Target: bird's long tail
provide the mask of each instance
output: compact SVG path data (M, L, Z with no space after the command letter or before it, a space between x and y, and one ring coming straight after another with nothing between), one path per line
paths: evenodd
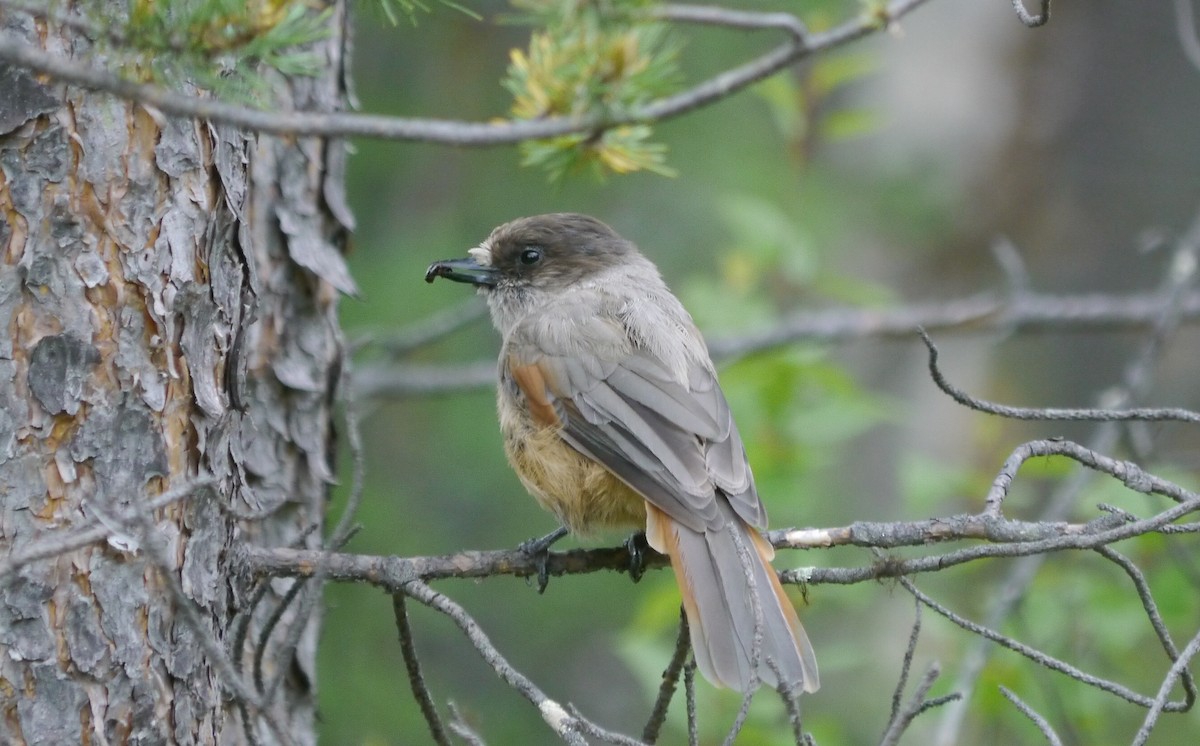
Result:
M762 536L724 505L724 527L699 533L680 524L655 507L648 505L647 540L654 549L669 555L683 599L696 663L704 676L713 684L744 692L761 682L777 688L780 679L767 661L773 661L783 680L797 693L817 691L819 683L815 657L806 634L770 563L775 552ZM756 607L760 613L761 644L755 651ZM757 669L751 666L757 655Z

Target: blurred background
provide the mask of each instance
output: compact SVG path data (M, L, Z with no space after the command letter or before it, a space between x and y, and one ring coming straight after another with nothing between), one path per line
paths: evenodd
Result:
M557 210L593 213L642 247L712 339L763 330L786 312L947 300L1006 286L992 248L1001 239L1016 247L1033 289L1049 293L1129 293L1152 290L1162 282L1176 239L1200 215L1200 72L1182 52L1171 1L1059 3L1047 27L1022 27L1008 3L932 1L894 26L709 107L654 127L676 176L570 177L552 184L541 169L523 168L515 148L464 149L356 140L349 170L350 200L358 220L351 263L363 297L342 303L349 336L383 337L471 299L464 287L421 281L431 260L459 256L509 218ZM741 359L720 371L774 527L840 525L976 512L996 470L1016 445L1030 438L1062 436L1087 442L1092 425L1011 423L964 410L934 390L916 334L911 339L824 345L803 343ZM361 402L368 480L351 552L409 555L510 547L555 528L505 466L490 389ZM510 661L558 701L574 703L604 726L639 734L677 631L678 596L669 573L655 572L635 586L625 574L601 573L553 580L544 596L522 580L444 581L437 586L466 607ZM441 6L394 26L370 8L359 7L353 77L364 112L480 121L507 115L512 99L500 84L512 49L528 45L529 27L499 22L512 8L495 0L468 2L483 21ZM884 729L914 611L911 596L891 584L811 587L797 602L821 664L823 689L803 700L807 727L822 745L874 743ZM1168 665L1125 578L1093 556L1051 557L1003 631L1152 696ZM318 670L323 743L406 744L428 742L427 730L411 697L386 594L363 586L330 585ZM1147 332L999 332L939 334L944 369L954 382L979 395L1030 406L1090 406L1120 379ZM1126 742L1144 711L991 647L992 656L966 706L960 744L1033 743L1039 734L996 690L1003 683L1045 715L1069 743ZM485 667L449 620L412 605L418 647L440 707L450 698L490 744L550 743L539 715ZM1194 557L1162 557L1158 541L1127 545L1147 573L1175 635L1191 637L1200 608ZM780 43L778 33L679 27L683 77L695 82ZM917 578L920 587L971 618L982 619L1009 564L998 560ZM1172 338L1156 368L1148 403L1197 408L1197 330L1186 326ZM915 676L936 660L945 672L931 693L948 694L974 638L926 611ZM1150 428L1147 466L1193 486L1198 441L1194 428ZM484 318L411 357L427 364L493 360L499 341ZM1008 510L1030 519L1073 467L1051 460L1027 467ZM704 743L719 743L739 704L738 696L698 684ZM779 701L763 696L739 744L790 742ZM753 7L796 11L816 30L861 13L859 2L824 1ZM1084 491L1071 518L1088 521L1101 501L1145 512L1146 501L1098 480ZM866 550L779 553L777 567L869 564ZM1200 715L1169 715L1154 742L1184 743L1200 729ZM935 710L917 721L905 742L932 744L943 716ZM664 743L684 742L682 701L676 701ZM1194 539L1172 540L1194 553Z

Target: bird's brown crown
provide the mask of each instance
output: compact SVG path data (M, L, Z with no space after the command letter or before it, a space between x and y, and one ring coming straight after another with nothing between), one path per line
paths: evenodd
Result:
M637 250L603 222L586 215L571 213L556 213L517 219L496 228L480 248L471 252L473 257L518 282L523 280L538 285L567 285L621 262Z

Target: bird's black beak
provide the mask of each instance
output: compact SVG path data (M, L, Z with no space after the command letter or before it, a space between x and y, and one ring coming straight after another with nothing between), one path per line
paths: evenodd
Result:
M474 258L457 259L437 261L430 265L426 272L425 277L426 282L431 283L439 277L459 282L485 287L495 287L498 273L495 268L479 264Z

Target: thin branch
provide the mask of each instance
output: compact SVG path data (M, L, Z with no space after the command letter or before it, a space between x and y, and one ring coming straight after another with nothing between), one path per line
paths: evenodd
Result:
M918 521L882 522L858 522L842 527L772 530L766 536L773 546L780 549L807 549L840 546L892 548L967 540L981 540L1003 544L1049 546L1076 538L1090 538L1117 527L1132 526L1117 539L1106 535L1105 543L1152 531L1168 532L1174 526L1158 517L1151 523L1130 521L1124 516L1107 514L1086 523L1050 522L1042 524L979 514L961 514ZM251 574L270 576L312 576L323 557L329 564L329 579L343 581L377 577L379 584L393 591L410 576L429 580L445 578L480 578L504 575L526 578L537 576L539 560L515 549L483 551L469 550L437 556L391 557L332 553L294 548L266 548L243 543L235 551ZM548 552L547 569L552 577L601 571L627 572L629 551L623 546ZM646 569L667 568L668 560L657 552L645 555ZM1171 516L1171 521L1186 513L1186 509ZM819 574L811 577L814 583L823 582ZM1073 545L1064 548L1089 548Z
M1174 663L1163 680L1150 708L1145 717L1142 725L1132 742L1132 746L1142 746L1148 739L1161 713L1165 711L1173 711L1173 704L1169 700L1169 694L1177 679L1186 671L1192 660L1200 651L1200 632L1196 633Z
M741 702L737 713L723 742L723 746L734 746L737 738L744 726L749 715L749 710L757 689L758 683L751 685L742 695ZM761 649L761 641L760 637L756 641ZM757 650L756 654L761 654L761 650ZM757 634L761 637L761 630Z
M901 305L890 308L846 308L798 312L762 330L744 329L735 335L711 340L710 349L716 358L735 358L802 341L826 343L840 343L872 339L910 339L915 330L972 332L1009 331L1044 332L1080 332L1140 329L1154 325L1175 301L1161 290L1124 294L1073 294L982 292L961 298ZM1200 292L1184 294L1179 309L1180 320L1200 321Z
M1094 294L1081 295L1017 294L982 293L960 299L903 305L888 309L847 308L799 312L761 330L740 330L736 335L712 338L708 345L715 361L725 362L802 341L822 343L843 343L872 339L910 339L916 330L982 333L998 331L1035 331L1078 332L1142 329L1156 324L1173 301L1159 292L1122 295ZM488 360L464 364L442 365L364 365L357 375L358 393L364 397L429 395L495 387L495 361ZM1178 316L1181 321L1200 321L1200 293L1186 293L1179 301Z
M1062 742L1047 720L1021 699L1012 691L1001 685L999 688L1002 694L1017 707L1017 709L1035 724L1051 746L1062 746Z
M575 705L569 705L570 712L577 720L580 730L583 734L617 746L647 746L643 742L602 728L584 717Z
M804 733L802 720L799 705L799 697L794 687L785 680L782 669L774 658L768 657L765 661L774 674L778 683L775 690L780 697L788 717L788 721L791 726L795 743L799 746L811 741L810 737Z
M684 684L687 720L688 740L689 746L699 746L697 707L695 692L695 683L696 663L693 656L684 666Z
M440 310L395 332L364 335L350 343L351 352L366 348L378 349L393 358L402 358L413 351L429 345L448 336L487 314L487 306L473 298L466 302Z
M230 637L231 641L229 646L235 671L240 675L242 671L242 661L251 623L255 611L271 590L269 578L262 578L247 603L238 608L236 620L232 624L233 633ZM290 548L302 548L308 537L319 528L319 523L311 523L288 543Z
M914 599L914 618L909 638L902 661L902 665L896 686L893 693L890 716L885 731L885 737L900 717L903 695L907 683L921 628L921 604Z
M594 130L603 125L599 118L555 118L497 123L483 123L338 112L291 111L283 112L258 109L176 92L155 85L138 83L121 78L98 66L74 62L19 41L9 34L0 34L0 60L91 90L106 92L123 99L134 101L170 116L190 118L239 127L247 130L277 135L340 137L366 137L406 141L422 141L464 146L494 146Z
M451 719L449 727L454 733L465 741L471 746L486 746L485 742L479 734L467 724L454 701L449 701L448 705L451 715Z
M411 689L429 728L432 739L439 746L450 746L450 742L435 706L421 669L420 659L416 651L406 605L404 593L392 593L394 616Z
M1176 662L1181 657L1178 649L1159 611L1158 605L1154 600L1149 584L1140 569L1130 559L1108 546L1097 547L1095 551L1121 568L1131 580L1154 631L1170 660ZM1184 668L1181 679L1185 694L1185 698L1188 708L1195 702L1197 695L1196 685L1190 670Z
M264 682L264 663L269 640L274 630L282 620L285 614L306 586L309 578L296 578L281 599L274 607L259 632L252 665L253 681L256 689L263 697L265 702L271 702L274 691L274 680L269 688ZM284 665L283 652L280 652L276 667L277 671L276 676L281 677L288 667Z
M985 558L1022 557L1075 549L1089 549L1155 531L1184 515L1200 510L1200 497L1144 520L1126 524L1121 527L1089 534L1065 536L1057 539L1006 544L987 544L937 555L911 559L887 558L870 567L858 568L807 567L780 572L781 582L809 585L828 584L850 584L882 578L896 578L920 573L941 571L952 566L981 560Z
M1112 422L1119 421L1174 421L1200 423L1200 413L1181 408L1146 408L1124 409L1098 408L1036 408L1014 407L995 403L974 397L959 389L947 380L938 365L939 350L923 328L917 332L929 351L928 364L931 377L939 389L963 406L973 410L1019 420Z
M958 692L932 699L927 698L928 691L940 673L940 667L935 663L930 666L907 705L903 705L903 691L906 686L919 637L921 628L921 604L919 600L914 600L914 619L910 635L902 661L902 667L893 696L890 716L881 740L881 744L896 744L915 718L928 710L961 698Z
M324 563L328 580L366 582L395 593L412 579L477 578L507 575L530 578L538 573L538 561L517 550L464 551L449 555L426 557L379 556L242 545L234 549L234 560L250 575L280 577L309 577ZM1146 519L1129 522L1122 518L1114 525L1110 516L1049 538L998 544L984 544L938 555L908 559L886 558L866 567L809 567L779 572L781 582L800 584L848 584L942 570L952 566L988 558L1017 557L1059 551L1089 549L1157 531L1188 514L1200 511L1200 496L1194 494L1186 501ZM603 570L624 571L628 566L628 549L621 547L548 553L547 566L552 576L590 573ZM975 535L957 537L943 529L950 519L929 522L937 528L928 541L944 541L956 538L979 538ZM644 559L647 570L668 567L667 559L653 553ZM853 542L861 546L871 546L865 535ZM844 529L819 530L832 534L841 533Z
M1179 485L1151 474L1132 462L1106 457L1089 448L1068 440L1036 440L1027 442L1017 447L1007 459L994 481L986 497L984 515L1000 515L1002 502L1006 496L1021 466L1030 459L1051 456L1062 456L1073 460L1092 471L1108 475L1120 481L1129 489L1144 494L1158 494L1179 503L1191 499L1194 494Z
M365 399L384 397L427 397L433 395L495 388L496 381L496 364L494 359L467 364L433 365L414 364L394 365L364 365L357 378L358 394Z
M970 632L1020 654L1039 665L1066 675L1075 680L1109 693L1131 703L1148 708L1155 706L1155 699L1138 693L1116 682L1089 674L1065 662L991 629L960 616L917 589L913 583L906 578L900 577L897 581L921 602L953 623ZM1188 704L1183 701L1163 703L1162 709L1175 712L1186 711Z
M809 35L806 41L792 40L739 67L728 70L686 91L662 99L635 110L629 118L631 122L645 122L667 119L718 101L791 65L818 52L838 47L886 28L891 23L898 20L928 0L895 0L876 13L865 14L823 33Z
M124 80L98 67L67 60L19 41L9 34L0 34L0 58L14 65L45 74L65 82L109 93L150 106L168 115L203 119L270 134L339 137L361 136L394 140L423 141L462 146L492 146L607 129L621 125L665 120L721 100L813 54L833 49L881 30L889 22L901 18L929 0L895 0L877 14L862 14L825 33L807 35L807 41L793 39L742 65L719 74L684 91L616 115L579 117L550 117L545 119L480 123L335 112L275 112L180 94L155 86Z
M1024 0L1012 0L1013 7L1021 23L1030 28L1034 28L1042 26L1050 21L1051 0L1040 0L1040 12L1036 15L1030 14L1024 5Z
M933 700L927 698L928 693L940 674L940 667L935 663L930 665L904 708L899 712L897 717L892 721L880 742L880 746L894 746L898 743L900 738L915 718L927 710L956 698L959 695L951 695Z
M512 666L492 644L486 634L461 606L420 580L410 579L395 590L403 593L449 617L461 630L483 658L504 681L537 708L543 719L559 738L571 746L588 746L582 735L580 719L573 716L561 705L548 697L527 677Z
M651 745L655 744L666 719L669 706L677 687L681 673L691 648L686 614L681 606L680 613L680 624L672 657L663 673L659 691L649 718L643 730L642 740Z
M231 657L235 672L240 675L243 671L242 664L251 621L255 610L271 589L269 579L264 578L259 581L257 587L247 603L239 609L237 617L232 624L231 642L229 646Z
M1109 407L1127 407L1141 400L1149 392L1154 365L1166 343L1180 324L1188 318L1188 308L1195 294L1192 285L1196 274L1197 254L1200 249L1200 212L1183 238L1181 238L1155 293L1157 311L1149 320L1149 333L1142 336L1141 347L1123 371L1121 385L1109 397ZM1017 607L1044 561L1044 557L1032 555L1013 563L993 594L986 622L997 629ZM1056 489L1042 509L1038 519L1047 521L1061 520L1069 513L1094 476L1092 472L1085 470L1077 472ZM965 653L953 688L968 697L984 668L990 649L982 639ZM965 704L959 703L946 709L935 735L934 746L946 746L960 742L959 732L966 714ZM1120 433L1117 423L1100 424L1088 444L1094 452L1109 452L1116 446Z
M651 8L650 17L659 20L717 26L727 28L747 30L783 30L790 34L797 43L805 44L809 33L808 30L799 18L791 13L746 11L707 5L673 4L665 4Z

